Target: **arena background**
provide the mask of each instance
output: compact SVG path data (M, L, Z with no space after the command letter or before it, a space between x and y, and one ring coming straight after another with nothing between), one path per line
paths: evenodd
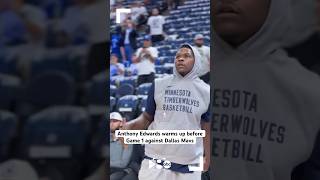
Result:
M106 173L105 161L108 152L106 136L107 118L106 114L108 86L107 79L106 57L107 51L107 28L106 13L108 9L107 0L17 0L9 1L5 0L0 2L0 122L0 179L12 178L17 179L41 179L54 180L95 178L91 174ZM99 171L95 172L100 167Z

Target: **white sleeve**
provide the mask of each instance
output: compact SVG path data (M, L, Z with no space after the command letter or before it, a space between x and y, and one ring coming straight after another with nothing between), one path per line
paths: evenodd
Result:
M138 56L139 56L140 52L141 52L141 48L140 48L136 51L135 55Z
M150 27L151 25L151 20L152 20L150 16L148 19L147 25L148 24Z
M161 23L162 25L165 24L165 17L164 16L160 16L163 17L161 19Z
M122 63L118 63L118 67L123 71L125 70L125 68L123 64Z
M206 54L209 59L210 57L210 47L207 47L206 50Z
M156 58L158 57L158 50L157 49L153 47L153 49L152 47L150 52L153 57Z
M144 15L148 15L147 9L144 7L142 7L142 12Z

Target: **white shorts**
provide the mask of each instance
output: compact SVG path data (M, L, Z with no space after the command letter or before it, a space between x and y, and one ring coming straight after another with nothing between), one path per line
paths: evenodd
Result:
M144 159L141 164L141 166L138 177L139 179L140 180L158 180L162 179L165 180L201 180L201 176L202 172L200 171L196 171L192 173L181 173L169 170L164 168L160 169L156 169L155 167L149 168L149 161L148 159Z

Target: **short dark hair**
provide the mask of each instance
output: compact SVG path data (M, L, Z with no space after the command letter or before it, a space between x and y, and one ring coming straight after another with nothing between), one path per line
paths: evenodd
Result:
M195 59L195 56L193 50L190 45L186 44L184 44L180 46L179 50L183 48L187 48L191 50L193 56Z

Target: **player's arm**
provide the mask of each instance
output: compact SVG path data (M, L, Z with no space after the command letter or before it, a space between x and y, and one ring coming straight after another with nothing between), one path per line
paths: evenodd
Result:
M204 153L204 171L208 171L210 165L211 155L211 142L210 144L211 136L211 129L210 131L211 126L211 122L206 122L202 121L201 123L201 127L203 131L204 129L206 133L206 135L203 139Z
M147 129L147 128L153 120L153 117L148 114L147 112L143 112L142 114L135 119L128 122L123 126L123 130L142 130Z
M206 134L203 138L204 156L204 167L203 171L205 172L208 171L210 165L211 155L211 125L209 109L208 110L208 111L201 116L201 128L203 131L204 129Z
M124 129L129 130L142 130L147 129L147 128L151 123L154 119L154 117L156 106L154 98L154 82L150 87L147 100L146 110L139 116L135 119L130 121L124 125Z

